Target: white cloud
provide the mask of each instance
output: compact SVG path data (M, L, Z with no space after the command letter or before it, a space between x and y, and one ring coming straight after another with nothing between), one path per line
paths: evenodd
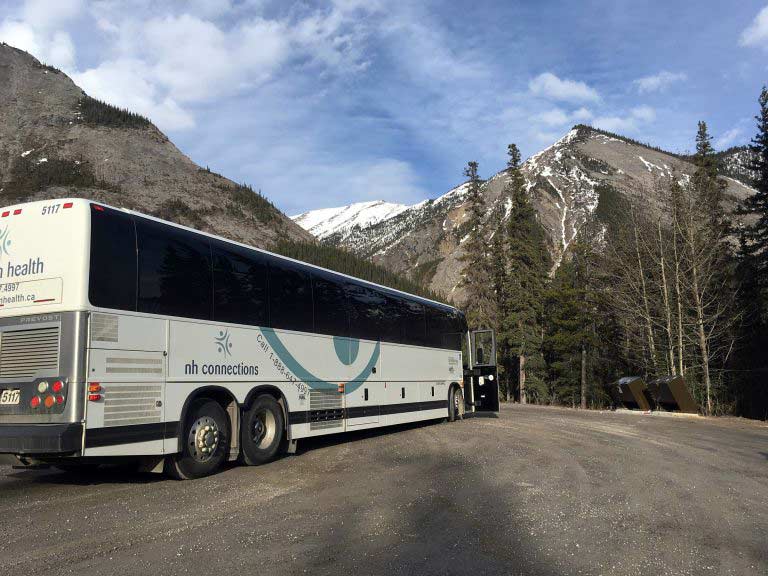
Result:
M715 147L718 149L725 149L735 144L741 137L744 132L741 128L736 127L727 131L718 137L715 141Z
M67 21L75 18L80 15L83 9L83 0L26 0L23 5L20 14L21 19L26 22L39 29L50 29L59 26Z
M583 82L566 79L561 79L555 75L549 72L544 72L529 82L529 89L532 94L555 100L570 102L595 102L600 101L600 97L597 91Z
M639 129L641 125L653 122L656 117L656 113L653 108L646 106L642 106L631 109L626 115L615 115L601 116L594 119L592 123L594 126L608 131L620 133L625 132L635 132Z
M759 12L750 25L742 32L739 43L743 46L751 46L762 47L768 49L768 5Z
M36 29L25 22L6 20L0 24L0 40L12 46L26 51L35 56L43 62L68 71L75 65L75 47L68 33L63 31L48 32Z
M590 110L583 107L569 113L560 108L555 108L533 115L532 120L537 123L552 127L558 127L590 120L593 116Z
M686 73L662 71L657 74L643 77L638 79L633 82L639 93L662 92L675 83L685 81L687 77Z
M179 130L194 127L194 120L191 114L185 111L172 98L161 96L153 83L147 80L151 75L144 62L137 60L124 59L113 61L108 61L95 68L79 73L73 74L73 80L91 96L149 117L163 130Z

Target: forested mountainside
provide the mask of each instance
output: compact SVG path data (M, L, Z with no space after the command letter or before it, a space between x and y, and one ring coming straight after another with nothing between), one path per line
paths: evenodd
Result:
M656 213L662 210L658 182L689 179L695 170L690 158L666 152L618 135L579 124L551 146L528 159L521 168L529 195L545 230L554 268L558 266L580 227L588 216L593 214L602 221L608 221L620 207L623 199L640 200ZM464 292L461 286L462 260L467 232L467 186L465 182L438 198L406 207L378 202L308 212L293 218L326 243L345 247L388 267L451 297L460 304L464 302ZM504 191L508 181L507 171L502 171L483 181L481 189L487 212L484 226L489 237L510 212L510 199ZM720 155L721 164L728 167L727 202L730 206L751 194L745 148L736 148Z
M5 44L0 44L0 201L4 205L56 197L72 196L92 198L112 205L134 209L260 247L271 247L279 237L297 241L311 241L312 237L251 188L234 182L199 166L179 151L167 137L147 119L90 98L63 73L40 62L30 55Z

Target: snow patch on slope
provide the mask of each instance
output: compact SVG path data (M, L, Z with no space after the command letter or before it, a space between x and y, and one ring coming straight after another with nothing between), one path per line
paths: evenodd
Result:
M291 217L296 223L319 239L323 239L331 235L348 231L356 227L361 228L371 226L396 215L409 208L409 206L381 201L372 201L370 202L357 203L341 207L313 210Z

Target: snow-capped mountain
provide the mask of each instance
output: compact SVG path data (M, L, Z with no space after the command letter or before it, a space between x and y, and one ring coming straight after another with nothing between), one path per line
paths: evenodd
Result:
M663 211L662 199L655 192L657 182L674 178L684 182L696 170L687 158L659 150L616 135L580 125L575 127L551 146L529 158L522 167L527 189L543 226L548 233L549 247L555 267L559 264L588 215L595 214L603 221L611 220L611 214L622 209L622 198L640 199L652 210ZM396 204L389 216L384 216L386 203L364 203L342 208L310 211L293 219L324 242L343 246L446 294L459 304L464 302L460 285L463 249L462 241L466 236L467 184L462 184L436 199L405 207ZM508 178L505 170L484 181L482 189L487 208L487 230L489 237L511 210L511 200L505 190ZM752 193L752 189L736 174L727 180L729 202L734 203ZM722 161L743 165L743 158L729 158Z
M353 204L341 207L313 210L291 217L296 223L322 241L330 236L335 236L344 239L356 229L372 226L379 222L393 217L410 207L406 205L379 201L372 201Z

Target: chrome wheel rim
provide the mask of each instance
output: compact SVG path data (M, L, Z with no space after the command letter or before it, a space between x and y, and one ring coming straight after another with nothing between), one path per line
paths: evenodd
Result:
M251 427L251 439L255 446L260 449L264 449L271 445L276 435L276 420L274 415L270 410L264 409L257 412L253 419Z
M209 461L218 450L221 435L219 428L215 420L207 415L199 418L193 423L188 436L188 443L190 453L195 460L202 463Z

